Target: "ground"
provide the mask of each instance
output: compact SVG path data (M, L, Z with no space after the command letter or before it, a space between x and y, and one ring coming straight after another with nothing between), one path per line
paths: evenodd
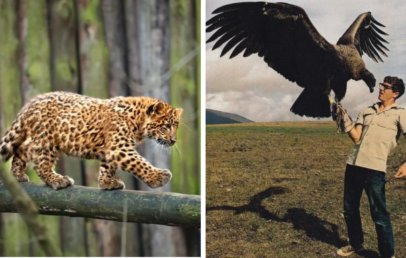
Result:
M352 147L352 142L348 136L336 133L336 128L333 122L283 122L279 123L258 123L229 125L207 126L206 166L207 176L207 215L206 219L207 231L207 257L276 257L280 258L315 257L337 257L336 250L347 243L346 229L342 213L344 207L342 202L345 164L346 157ZM392 178L406 153L406 141L401 139L397 148L390 156L386 184L388 209L391 214L395 237L396 257L406 257L406 207L405 200L406 181ZM350 256L355 258L364 257L372 258L378 257L375 228L369 214L368 202L364 193L362 200L361 213L365 235L365 254Z

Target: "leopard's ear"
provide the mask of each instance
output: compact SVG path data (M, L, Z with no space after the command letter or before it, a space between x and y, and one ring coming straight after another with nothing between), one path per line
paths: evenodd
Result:
M149 106L146 113L148 114L146 115L151 115L153 114L159 116L160 116L164 115L165 111L164 113L165 106L162 102L158 102Z
M175 110L177 117L180 117L183 112L183 109L181 108L176 108Z

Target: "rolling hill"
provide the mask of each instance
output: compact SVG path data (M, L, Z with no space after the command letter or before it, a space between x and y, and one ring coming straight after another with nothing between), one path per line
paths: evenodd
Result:
M223 124L244 123L248 123L255 122L235 114L214 110L210 109L206 109L206 123L207 125L212 124Z

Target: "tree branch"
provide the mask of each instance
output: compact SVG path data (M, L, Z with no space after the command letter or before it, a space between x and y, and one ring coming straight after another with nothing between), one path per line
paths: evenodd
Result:
M13 212L17 212L21 215L27 226L32 232L41 247L48 257L55 256L61 256L61 252L54 242L53 242L48 233L45 226L38 220L38 210L34 202L30 198L23 190L21 186L11 173L7 173L4 169L3 164L0 164L0 178L4 181L0 182L0 186L1 190L0 193L1 199L0 197L1 202L8 200L11 204L10 208L12 208Z
M124 190L107 191L97 188L78 186L73 186L56 191L47 186L33 183L19 183L37 205L40 214L103 219L117 221L123 221L124 216L123 212L125 203L127 202L127 222L158 224L173 226L191 227L200 228L200 196L171 193L146 192L142 191ZM12 197L4 185L0 183L0 212L17 212L17 207Z

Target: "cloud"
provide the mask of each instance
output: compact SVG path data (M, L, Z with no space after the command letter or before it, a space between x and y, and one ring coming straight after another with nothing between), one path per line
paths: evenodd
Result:
M244 59L241 54L230 60L228 57L230 52L220 59L221 48L214 51L210 50L214 43L208 43L206 47L206 74L207 108L238 114L255 121L280 121L313 120L315 119L303 118L290 112L290 108L302 90L302 88L289 81L269 67L261 58L253 55ZM390 42L388 56L383 58L385 63L376 63L364 54L363 58L367 67L376 77L378 83L387 75L399 76L405 80L406 62L404 57L406 53L405 43L406 31L402 25L406 23L406 17L403 12L406 8L406 2L400 1L362 0L358 1L343 0L339 1L305 0L297 0L288 2L304 8L316 29L331 43L335 43L361 12L371 11L374 18L387 26L383 30L390 35L385 38ZM372 95L363 81L357 81L350 80L347 84L347 93L342 102L354 119L362 109L378 101L377 89ZM214 16L210 13L220 6L231 3L245 1L225 0L207 0L206 9L207 20ZM406 106L406 97L402 97L396 102L402 106ZM213 33L207 33L207 39Z
M314 120L316 119L297 116L290 112L284 112L290 109L291 103L296 99L298 95L280 93L274 94L271 98L262 96L256 92L251 90L241 91L236 91L230 90L228 91L213 94L209 92L206 96L206 107L210 109L221 110L237 114L257 122L276 121L289 121L310 120Z

